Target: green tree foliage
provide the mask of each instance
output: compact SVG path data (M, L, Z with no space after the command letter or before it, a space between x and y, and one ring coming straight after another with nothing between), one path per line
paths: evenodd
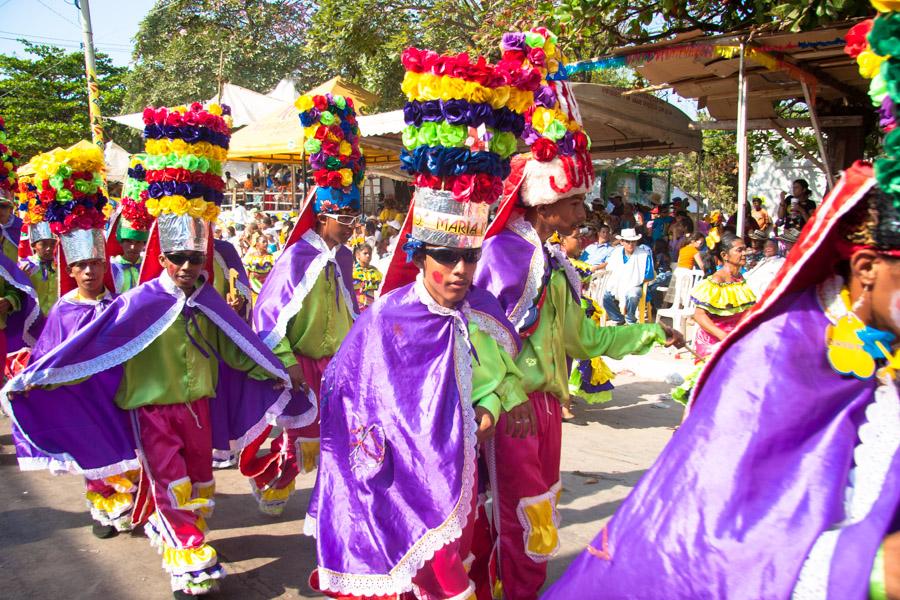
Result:
M272 87L283 77L293 74L301 87L321 82L321 66L316 53L304 52L305 33L308 28L311 3L305 0L159 0L142 21L135 39L134 54L135 65L128 78L127 107L136 111L148 105L174 104L207 99L216 94L221 82L228 82L262 92Z
M68 52L58 47L30 44L23 41L28 56L21 58L0 54L0 113L6 120L10 147L20 152L26 160L38 153L57 147L65 147L91 137L88 108L84 58L81 52ZM127 68L114 66L107 54L97 54L96 61L102 115L120 114L125 94L124 80ZM107 138L121 139L125 128L106 120L104 126Z

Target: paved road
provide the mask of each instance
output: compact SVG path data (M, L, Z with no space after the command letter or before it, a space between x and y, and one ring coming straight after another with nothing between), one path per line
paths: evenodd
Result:
M21 473L17 470L7 418L0 423L0 599L170 599L168 578L160 567L161 559L141 534L122 535L110 540L98 540L91 536L89 515L84 505L82 481L75 476L55 476L42 472ZM561 552L549 567L551 581L559 577L575 555L591 540L670 437L682 414L679 406L659 399L671 387L661 380L672 370L686 370L685 361L674 361L660 349L647 357L612 363L613 369L620 372L613 401L601 407L577 405L577 420L563 426L562 478L564 487L560 509L563 521ZM317 598L306 585L306 578L314 565L315 541L301 535L303 515L315 475L300 476L297 489L283 517L274 520L257 512L246 482L234 469L217 472L216 511L210 522L212 542L229 573L216 597L226 599Z

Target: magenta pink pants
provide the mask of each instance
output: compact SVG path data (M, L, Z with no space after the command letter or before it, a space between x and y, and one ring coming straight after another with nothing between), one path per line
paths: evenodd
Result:
M214 487L212 464L212 441L208 399L203 398L189 404L153 405L138 408L136 416L143 456L142 466L150 484L150 492L156 504L156 517L153 524L160 529L158 533L167 546L178 549L198 548L205 543L205 525L199 516L210 513ZM201 509L207 500L210 508Z
M291 485L301 470L301 465L298 459L299 445L303 442L317 442L320 436L319 427L319 417L317 413L315 421L306 427L295 429L285 429L280 436L272 440L268 454L258 459L269 463L269 467L259 475L253 478L258 489L270 488L284 489ZM305 381L315 395L318 409L322 378L325 369L332 357L313 359L297 354L296 358L303 371ZM281 455L281 460L275 459ZM268 428L265 435L268 435Z
M556 506L560 489L561 403L554 395L543 392L533 392L528 395L536 416L538 435L515 439L505 434L507 414L501 413L492 444L494 452L488 451L489 468L492 472L496 520L499 512L499 574L502 584L504 598L519 600L535 599L546 578L546 564L558 551L558 536L559 516Z

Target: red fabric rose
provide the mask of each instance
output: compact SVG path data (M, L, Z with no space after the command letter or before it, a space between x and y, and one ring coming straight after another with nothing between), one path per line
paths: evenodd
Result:
M317 186L322 187L328 187L328 182L329 170L321 169L314 172L314 179Z
M844 52L854 59L868 47L867 36L873 25L873 19L868 19L861 22L849 29L845 36L846 43Z
M469 201L474 191L475 180L475 176L470 174L464 174L458 176L453 180L451 188L453 197L456 200L462 202Z
M190 111L197 112L199 112L203 110L203 105L199 102L193 102L190 106Z
M541 162L548 162L557 156L558 150L556 143L546 138L541 137L531 146L532 154L537 161Z
M546 62L546 54L542 48L531 48L528 53L528 58L531 63L537 67L541 67L545 66Z
M164 124L166 125L180 127L183 123L183 117L181 113L175 112L171 112L166 115Z
M412 72L419 73L424 70L424 51L414 47L410 47L403 51L401 55L401 62L405 69Z
M327 135L328 131L327 126L321 125L317 127L314 135L315 139L317 139L321 141L325 139Z
M576 131L573 136L575 147L576 152L583 152L587 151L588 147L588 140L587 135L580 131Z
M321 95L314 95L313 98L313 103L316 108L321 111L326 110L328 106L328 102L326 97Z
M339 125L332 125L328 128L328 132L335 136L340 140L343 140L345 136L343 131Z
M324 140L321 145L322 152L324 152L326 156L337 156L339 152L339 144L331 140Z
M327 187L338 188L342 188L342 177L339 171L333 171L328 173L327 183Z
M142 114L142 118L145 125L151 124L155 122L155 111L152 107L148 107L144 109Z

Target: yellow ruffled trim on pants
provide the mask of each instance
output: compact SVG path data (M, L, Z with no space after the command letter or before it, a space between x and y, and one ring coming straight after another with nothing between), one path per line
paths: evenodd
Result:
M211 499L215 492L214 485L200 487L196 487L196 492L198 497L194 497L194 492L195 488L189 479L186 478L176 483L169 484L169 493L173 500L174 506L181 510L193 511L207 516L211 514L215 505L213 500Z
M163 543L163 566L166 571L170 573L182 573L194 571L199 571L217 564L217 554L214 548L208 544L204 544L200 547L184 549L172 548Z
M133 505L133 495L130 493L125 493L117 492L107 497L95 492L87 492L86 497L92 508L103 513L111 519L116 518L131 509Z

